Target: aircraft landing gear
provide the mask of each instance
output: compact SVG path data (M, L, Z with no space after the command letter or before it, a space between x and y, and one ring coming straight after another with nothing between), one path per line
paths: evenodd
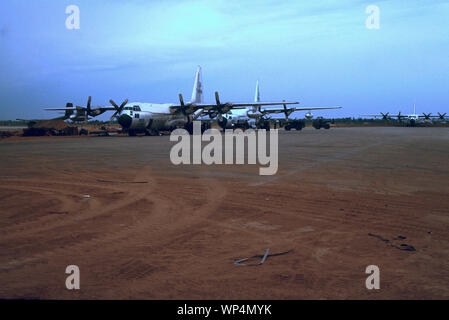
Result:
M184 124L184 128L191 136L193 133L193 122L188 122ZM210 123L205 122L201 122L201 134L202 134L207 130L211 128Z
M233 125L233 129L243 129L244 131L249 129L250 127L250 126L248 122L249 121L238 121L234 124Z
M258 123L256 127L259 129L265 129L266 131L270 131L270 120L265 120L261 119Z
M151 130L146 130L145 135L148 136L159 136L160 134L159 130L155 129L149 129Z
M207 130L211 128L211 127L210 123L206 122L202 122L201 125L201 132L202 134Z
M184 128L191 136L193 133L193 122L188 122L184 124Z
M225 131L228 119L227 121L227 118L223 117L220 121L220 119L217 120L218 125L224 130L222 131Z

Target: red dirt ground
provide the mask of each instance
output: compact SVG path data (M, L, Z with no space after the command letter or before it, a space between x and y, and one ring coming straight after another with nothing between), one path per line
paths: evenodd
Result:
M173 166L169 159L170 143L168 137L98 137L1 140L0 145L0 298L81 299L422 299L449 299L449 130L445 128L337 128L326 131L309 129L298 132L279 132L279 170L276 176L259 176L256 165L210 166ZM294 249L290 254L268 258L263 265L256 267L235 266L234 260L263 253L267 247L273 253ZM78 265L81 273L81 290L71 292L65 288L65 267L72 264ZM381 277L380 290L367 290L365 268L369 265L379 265ZM407 238L392 243L412 245L417 251L398 250L368 233L392 239L400 235Z

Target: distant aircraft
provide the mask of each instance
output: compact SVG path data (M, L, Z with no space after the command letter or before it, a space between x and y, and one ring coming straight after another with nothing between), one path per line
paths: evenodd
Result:
M387 120L392 118L396 118L400 121L404 120L408 121L411 126L415 125L417 121L422 120L429 120L432 118L438 118L442 120L444 120L446 116L447 112L442 114L438 111L438 115L432 115L431 113L425 114L427 113L422 113L422 115L416 113L416 104L414 104L414 110L412 114L401 114L400 110L397 115L390 115L390 113L389 112L383 113L382 112L378 115L360 115L363 117L382 117L382 119Z
M287 123L290 121L288 117L295 111L308 111L305 115L307 119L312 119L313 115L310 111L313 110L338 109L342 108L338 106L332 107L297 107L287 108L287 103L283 102L277 104L283 105L283 108L272 108L262 109L260 103L260 95L259 82L257 80L256 85L254 103L248 108L241 110L231 110L228 114L229 118L234 122L238 122L247 121L248 125L247 127L251 127L264 128L268 130L270 125L268 115L273 114L284 114Z
M65 108L47 108L44 110L55 111L65 111L65 116L69 116L63 120L69 119L74 122L86 122L90 119L99 115L100 115L109 110L116 110L113 106L91 108L91 96L89 96L88 101L86 107L79 106L73 107L73 103L67 103Z
M130 135L134 135L139 132L147 134L158 134L160 130L164 130L171 131L179 127L182 127L191 133L193 132L193 121L204 115L208 115L210 119L217 118L217 122L222 128L226 127L227 119L223 116L235 109L245 109L250 106L256 107L275 105L283 105L298 104L298 102L255 102L233 103L229 102L221 103L218 92L215 92L215 104L206 104L202 103L202 96L201 67L199 66L196 73L191 100L187 103L184 102L182 94L179 94L179 104L171 103L166 103L162 104L135 102L127 103L127 99L119 107L114 101L109 100L116 110L111 119L116 117L119 123ZM202 128L206 129L206 125Z

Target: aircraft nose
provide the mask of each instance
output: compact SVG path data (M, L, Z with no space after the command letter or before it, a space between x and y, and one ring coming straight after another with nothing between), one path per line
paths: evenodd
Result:
M118 118L118 122L122 127L126 129L130 127L132 122L132 118L128 115L124 114Z

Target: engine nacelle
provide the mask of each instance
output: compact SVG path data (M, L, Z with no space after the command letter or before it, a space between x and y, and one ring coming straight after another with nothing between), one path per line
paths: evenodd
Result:
M220 106L220 112L223 114L225 114L229 112L232 108L232 104L230 103L226 103Z
M248 112L247 110L247 114L248 118L252 119L256 119L260 117L261 115L260 113L252 111L253 110L249 110Z
M224 117L222 119L218 119L217 122L220 127L224 129L225 129L228 121L228 119Z
M305 114L305 118L309 120L313 118L313 115L310 111Z

